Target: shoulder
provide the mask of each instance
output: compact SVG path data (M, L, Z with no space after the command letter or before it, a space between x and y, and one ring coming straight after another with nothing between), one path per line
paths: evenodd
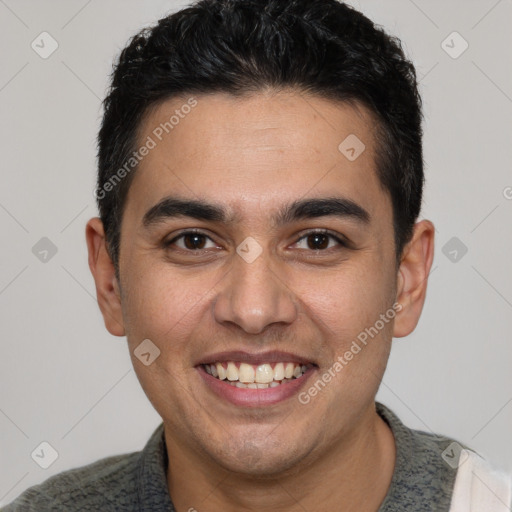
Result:
M377 402L377 411L390 427L394 435L396 448L396 461L395 470L388 494L379 512L395 512L400 509L409 512L428 512L432 510L447 512L465 512L469 510L510 511L510 504L512 500L512 476L495 469L492 465L473 450L462 443L445 436L406 427L391 410Z
M406 510L412 512L425 512L433 510L445 512L449 510L452 493L458 467L461 450L467 448L449 437L406 427L393 412L382 404L376 403L377 411L390 427L395 438L396 454L395 469L388 494L379 512L389 512L399 510Z
M137 498L137 468L141 452L131 453L104 458L88 465L62 472L49 478L41 484L32 487L23 492L15 501L3 508L1 512L23 512L91 510L129 510L128 505L133 507L133 503Z

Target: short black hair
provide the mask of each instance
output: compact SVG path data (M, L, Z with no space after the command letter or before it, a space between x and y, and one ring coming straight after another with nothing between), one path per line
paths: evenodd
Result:
M121 223L128 190L137 164L132 156L138 145L138 133L144 114L162 101L184 95L221 92L240 96L274 88L278 90L290 87L328 99L363 104L378 120L375 135L377 153L376 169L381 186L389 193L392 200L395 247L398 264L405 244L411 239L415 222L420 212L424 179L422 150L421 103L414 65L406 58L400 42L355 9L337 0L201 0L188 7L161 19L152 27L141 30L122 51L113 69L109 91L104 101L104 114L98 137L98 177L96 195L109 253L119 276L119 258ZM132 160L133 169L125 164Z

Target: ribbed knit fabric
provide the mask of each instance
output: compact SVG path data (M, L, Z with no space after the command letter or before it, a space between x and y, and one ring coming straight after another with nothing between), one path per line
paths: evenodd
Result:
M394 413L381 404L377 403L377 411L389 425L393 433L397 450L395 468L391 484L386 497L378 512L448 512L450 508L451 497L457 470L457 460L450 461L452 466L443 459L442 454L454 440L445 437L407 428ZM458 459L458 452L453 457Z

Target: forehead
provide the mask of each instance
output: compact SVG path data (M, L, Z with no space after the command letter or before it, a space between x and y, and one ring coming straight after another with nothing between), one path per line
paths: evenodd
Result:
M350 105L292 91L258 93L242 97L223 94L184 96L167 100L148 111L139 129L139 146L149 143L152 148L140 161L128 194L127 203L140 219L153 206L169 195L224 204L231 218L241 221L275 211L283 205L304 197L322 197L341 195L365 207L370 212L391 206L378 180L375 167L374 119L364 107Z

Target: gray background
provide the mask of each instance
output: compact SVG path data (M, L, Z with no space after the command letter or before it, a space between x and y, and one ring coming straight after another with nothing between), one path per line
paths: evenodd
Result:
M144 395L133 372L125 340L108 335L97 305L93 280L88 269L84 230L85 222L96 213L93 195L95 172L95 139L112 59L135 31L185 4L171 1L96 0L48 1L0 0L0 103L1 155L0 226L2 235L0 277L0 309L2 332L0 364L0 504L9 502L24 489L56 473L109 455L141 449L160 420ZM403 0L373 1L352 2L356 7L403 40L405 49L417 65L425 107L425 152L427 183L422 217L431 219L437 227L436 253L424 313L416 331L409 338L395 340L390 362L378 398L397 412L410 427L447 434L477 449L502 469L512 471L512 385L510 332L512 325L512 199L511 153L512 73L510 62L512 6L511 0L449 1ZM58 459L47 469L39 468L30 455L44 440L58 451ZM60 46L48 59L41 58L30 46L44 30L50 33ZM455 30L470 44L458 59L448 55L440 44ZM33 247L45 236L58 248L55 255L48 253L46 263ZM463 41L452 36L446 40L452 54L461 50ZM459 247L446 245L454 236ZM460 242L469 250L462 256Z

